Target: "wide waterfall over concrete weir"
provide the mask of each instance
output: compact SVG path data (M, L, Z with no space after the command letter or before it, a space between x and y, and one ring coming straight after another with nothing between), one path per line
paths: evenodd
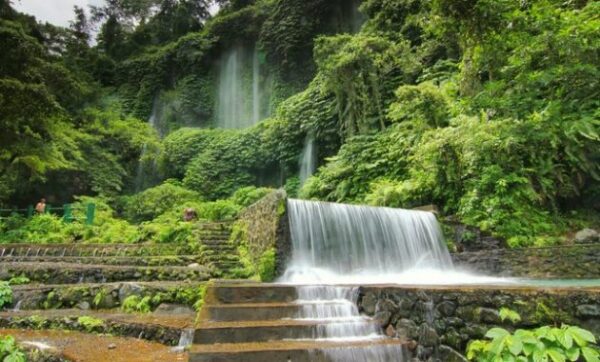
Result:
M296 200L290 199L288 203L288 211L292 243L292 256L282 281L299 281L316 282L328 280L336 276L355 277L355 282L361 282L361 277L395 275L417 268L424 269L452 270L452 262L436 218L432 213L399 209Z

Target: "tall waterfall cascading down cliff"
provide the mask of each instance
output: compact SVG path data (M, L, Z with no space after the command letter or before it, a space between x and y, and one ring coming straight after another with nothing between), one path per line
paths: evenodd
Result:
M309 134L306 138L304 146L299 163L300 169L299 178L300 176L300 185L304 184L307 179L315 173L316 167L316 157L317 159L315 142L313 136Z
M218 91L216 95L216 125L221 128L236 129L249 127L257 123L268 115L265 104L267 100L265 92L268 96L268 82L264 81L261 67L260 54L256 46L251 51L243 47L236 47L224 53L219 61L218 72Z

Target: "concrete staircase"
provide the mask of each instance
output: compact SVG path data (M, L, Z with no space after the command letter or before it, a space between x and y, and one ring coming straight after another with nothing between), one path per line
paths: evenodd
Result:
M336 299L324 300L300 300L302 288L315 288L311 286L301 287L282 285L219 281L208 288L190 354L190 362L252 361L317 362L344 361L401 361L402 357L404 341L384 337L375 321L364 317L341 318L336 313L342 310L357 307L348 305L348 301ZM318 315L324 318L305 318Z

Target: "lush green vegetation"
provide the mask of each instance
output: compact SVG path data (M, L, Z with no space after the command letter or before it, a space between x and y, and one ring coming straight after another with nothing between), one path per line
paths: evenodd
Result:
M13 294L12 289L10 286L9 282L1 281L0 282L0 308L1 308L12 303L13 298Z
M596 344L596 339L592 333L584 329L573 326L564 325L560 327L544 326L532 330L518 329L512 333L502 328L496 327L489 330L485 336L488 340L474 340L469 344L467 354L468 359L482 362L505 361L509 362L548 361L556 362L577 361L595 362L600 361L600 353ZM514 323L520 320L519 313L502 308L500 315L503 320L508 319Z
M17 346L15 339L11 336L5 336L0 338L0 360L7 362L26 362L26 357L22 350Z
M94 10L90 19L78 8L76 19L68 30L41 23L12 9L10 1L0 1L0 47L19 50L0 54L0 207L23 207L44 195L56 203L96 201L100 209L94 227L65 223L48 214L28 220L18 216L0 215L0 240L127 242L150 240L158 242L185 242L191 229L180 220L182 207L193 207L204 220L223 220L233 217L249 202L233 195L238 190L253 186L284 187L292 195L324 200L401 207L435 203L447 214L506 239L511 247L560 243L571 230L597 224L600 193L599 33L598 2L545 0L524 2L486 0L468 1L367 0L363 1L288 0L222 1L222 10L212 19L206 10L210 1L115 1ZM242 43L257 45L269 77L269 119L244 130L213 129L218 70L214 62ZM319 171L300 188L298 162L306 135L314 137L318 151ZM89 45L91 25L100 26L96 46ZM352 6L359 3L363 19L352 19ZM143 121L152 115L156 118L155 130Z

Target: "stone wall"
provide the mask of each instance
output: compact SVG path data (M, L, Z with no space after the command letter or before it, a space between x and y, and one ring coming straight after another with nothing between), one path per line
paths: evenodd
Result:
M455 265L460 268L487 275L534 278L587 279L593 279L600 278L600 244L575 244L575 245L555 247L514 249L494 249L456 253L452 255Z
M233 238L235 242L244 244L248 249L249 255L253 264L257 266L261 257L270 249L275 249L276 253L276 274L280 275L283 271L287 260L289 256L291 248L286 204L287 196L284 190L276 190L243 211L233 226Z
M539 289L520 287L504 287L500 289L492 286L484 287L432 287L371 286L360 288L359 307L362 312L375 318L381 325L388 336L406 338L415 342L410 343L412 352L418 360L465 361L463 354L470 339L482 339L488 329L494 326L501 326L508 329L519 327L527 328L550 324L566 323L583 327L600 337L600 288L578 289ZM503 306L519 312L523 319L515 326L500 321L498 310Z

